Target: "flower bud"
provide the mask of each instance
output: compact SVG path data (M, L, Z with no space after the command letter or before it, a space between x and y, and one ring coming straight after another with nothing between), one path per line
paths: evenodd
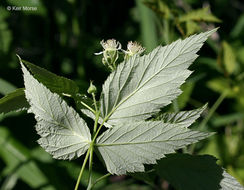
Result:
M95 85L94 86L91 80L90 85L87 91L89 94L93 94L94 92L94 95L97 91L97 89Z
M116 62L119 56L118 52L121 48L121 44L114 39L110 39L106 41L102 40L100 43L102 46L104 50L101 52L94 54L96 55L103 54L103 58L102 61L104 65L108 67L112 70L113 70L117 67Z

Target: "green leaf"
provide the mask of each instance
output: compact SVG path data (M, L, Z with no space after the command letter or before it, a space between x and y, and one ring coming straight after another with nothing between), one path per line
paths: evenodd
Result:
M243 14L239 15L238 19L235 23L235 25L230 33L231 38L234 38L241 37L242 33L243 35L244 27L244 14L242 13Z
M7 113L11 111L15 111L24 110L28 109L30 107L28 102L27 101L25 97L24 90L23 88L20 88L9 94L0 99L0 113Z
M5 7L0 7L0 13L1 11L0 20L0 53L7 53L9 50L11 44L12 38L12 33L10 29L9 31L8 25L8 21L7 23L6 19L9 15L9 11L7 11Z
M144 168L143 164L155 164L157 159L159 159L165 156L165 154L174 153L178 149L185 147L185 146L196 142L209 136L211 134L197 131L193 131L185 127L175 124L164 123L159 121L140 121L142 122L128 123L121 123L106 131L99 137L98 137L96 146L97 146L105 162L108 171L113 174L120 175L124 174L127 172L143 172Z
M5 95L15 90L16 88L16 87L7 81L5 81L5 80L0 78L0 93L4 95Z
M180 110L184 108L187 104L190 98L195 85L195 82L186 82L188 83L184 83L181 87L181 89L183 92L182 94L178 96L177 100L178 106ZM201 75L197 76L200 77L201 77Z
M190 20L186 22L186 34L187 36L191 35L196 32L200 30L200 26L195 22Z
M73 108L68 106L66 102L57 94L53 93L42 84L37 81L27 70L21 61L22 69L24 74L25 90L26 97L32 107L28 111L34 113L36 118L37 122L36 128L37 132L41 137L38 141L43 148L48 152L53 155L54 158L61 159L71 159L76 158L80 156L85 153L88 148L91 141L91 137L89 129L84 121Z
M141 0L136 0L137 9L140 15L140 20L139 20L141 28L141 33L143 44L147 47L147 51L150 51L157 46L158 42L158 38L157 34L155 18L153 12L147 7L144 4Z
M231 81L223 77L221 78L215 78L213 79L208 81L207 84L208 88L212 89L214 91L219 93L223 93L227 91L228 91L227 96L227 97L232 98L237 96L237 94L238 90L235 90L235 89L231 87Z
M199 118L201 113L206 109L207 105L206 103L202 108L197 109L189 111L182 111L175 113L167 113L159 114L154 120L158 121L160 120L166 123L178 124L185 127L189 127L195 120Z
M244 117L244 112L235 112L237 113L233 113L225 115L222 114L221 116L217 116L213 117L212 121L211 122L212 125L216 127L225 126L238 121L238 120L242 120Z
M77 92L78 94L79 89L75 82L71 80L64 77L58 76L55 74L48 71L47 70L28 62L23 60L21 60L22 62L29 70L37 80L43 84L49 89L53 92L54 92L60 95L73 96L74 98Z
M203 43L207 38L209 36L217 30L215 29L210 31L189 37L184 40L179 40L169 45L163 47L159 46L149 54L141 57L137 56L134 56L126 62L121 63L114 72L110 74L103 87L102 95L100 103L101 107L101 117L106 119L108 123L112 125L121 122L136 121L148 118L163 107L171 103L171 101L181 94L181 90L179 88L181 85L192 72L187 69L197 57L197 51L202 47Z
M232 74L237 68L236 60L236 56L233 49L230 44L225 41L222 43L223 49L223 61L226 71L230 74Z
M6 164L6 166L2 173L6 176L8 176L15 175L26 183L31 187L34 189L41 187L39 186L47 185L49 184L49 180L42 171L35 161L31 160L30 151L19 142L11 136L12 136L7 128L1 126L0 129L0 156ZM50 188L52 187L50 186L46 186Z
M146 0L148 1L144 1L144 4L151 9L161 17L165 19L169 19L171 13L170 9L167 4L162 1L157 1L159 0L154 1Z
M208 155L198 156L194 156L186 154L171 154L160 160L156 168L158 174L165 179L170 183L178 190L205 190L209 189L213 190L217 189L228 190L242 190L244 189L234 178L224 171L221 167L216 164L217 159L213 157Z
M222 21L215 16L209 12L209 7L205 7L205 8L194 10L189 12L184 15L180 16L179 21L180 22L194 21L198 21L215 22L220 22Z

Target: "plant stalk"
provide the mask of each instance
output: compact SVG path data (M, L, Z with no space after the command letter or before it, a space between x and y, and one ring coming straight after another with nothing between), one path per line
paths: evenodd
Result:
M216 110L223 101L227 95L228 93L228 91L224 91L217 100L214 104L209 111L208 115L204 119L201 123L199 127L199 130L203 130L207 123L213 115L214 114Z
M88 185L87 189L91 189L92 183L92 165L93 155L94 143L93 143L89 146L91 146L91 149L89 159L89 179L88 177L89 181L88 179Z
M199 130L204 130L205 127L207 123L213 115L219 106L223 101L227 95L228 93L228 91L224 91L217 100L214 104L209 111L208 115L204 119L201 123L199 127ZM195 147L196 144L193 144L190 148L189 152L192 154L193 154Z
M86 163L87 163L89 155L90 155L91 148L89 148L87 152L84 160L83 163L82 167L80 171L79 176L77 180L76 185L74 190L78 190L78 189L82 175L84 171Z
M96 100L95 95L96 94L92 93L93 100L95 108L95 113L99 112L98 111L97 103Z
M97 183L102 180L111 175L109 172L108 174L104 175L96 180L91 186L87 188L87 190L91 190L95 185Z

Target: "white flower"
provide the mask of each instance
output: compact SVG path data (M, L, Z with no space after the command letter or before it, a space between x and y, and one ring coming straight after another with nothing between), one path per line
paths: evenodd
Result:
M95 53L95 55L99 55L107 51L116 51L121 50L121 46L120 42L119 42L114 39L109 39L106 41L102 40L100 43L104 49L104 51L97 53Z
M130 41L129 43L128 41L127 47L127 51L124 51L130 56L132 56L136 54L140 54L144 52L145 50L146 49L142 47L138 42L134 42Z
M127 46L127 50L125 51L123 50L125 54L125 60L127 60L134 55L138 54L139 55L145 51L145 48L141 46L138 42L134 42L130 41L131 42L128 42Z
M107 51L114 50L119 50L121 49L121 45L119 41L118 43L115 39L109 39L109 41L108 39L105 43L103 39L100 43L106 52L107 49Z

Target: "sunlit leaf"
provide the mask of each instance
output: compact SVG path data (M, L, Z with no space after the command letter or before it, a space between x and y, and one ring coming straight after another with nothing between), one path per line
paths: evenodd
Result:
M148 118L163 107L171 103L171 101L181 94L180 86L184 83L186 79L192 72L187 69L197 57L197 51L202 47L203 43L207 38L209 36L217 30L215 29L210 31L189 37L184 40L178 40L169 45L162 47L160 46L155 49L149 54L141 57L135 56L130 59L126 62L121 63L116 70L112 73L110 75L103 86L102 96L100 101L101 107L101 117L106 119L109 124L115 124L121 122L136 121Z
M157 160L163 157L167 154L175 152L175 150L185 147L185 146L196 142L209 136L211 134L197 131L193 131L187 128L177 124L164 123L160 121L150 121L146 122L142 121L141 122L131 123L125 123L119 124L108 130L98 137L96 145L104 160L108 171L113 174L119 175L126 174L126 172L143 172L144 168L143 164L156 164L156 160Z
M31 105L29 112L34 113L37 121L36 128L37 132L41 137L38 141L43 148L48 152L53 155L54 158L61 159L71 159L76 158L80 156L85 153L88 148L91 141L91 137L89 129L84 121L73 108L68 106L66 102L57 94L53 93L42 84L37 81L27 70L21 61L22 69L24 74L25 90L26 97Z
M206 109L207 105L202 106L204 107L198 109L187 111L181 111L177 113L163 113L158 115L158 116L154 119L158 121L160 120L164 122L165 123L179 124L180 125L186 127L190 126L197 118L199 118L201 113Z

